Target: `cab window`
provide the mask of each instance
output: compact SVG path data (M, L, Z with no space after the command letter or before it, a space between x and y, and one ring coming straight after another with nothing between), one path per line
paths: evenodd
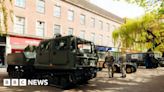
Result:
M62 39L60 40L56 40L54 44L54 48L57 50L66 50L68 46L67 41L67 39Z
M40 46L40 51L45 51L49 50L50 46L50 42L43 42Z

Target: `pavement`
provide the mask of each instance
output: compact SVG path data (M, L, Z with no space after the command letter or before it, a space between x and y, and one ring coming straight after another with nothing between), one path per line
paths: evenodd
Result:
M8 67L0 67L0 72L6 72L7 68Z
M8 73L7 72L7 68L3 67L4 68L0 68L0 74Z
M3 79L8 77L6 72L6 69L0 69L0 92L164 92L164 67L160 67L156 69L146 69L142 67L138 69L136 73L129 74L128 73L126 78L121 78L121 74L120 73L116 73L114 74L114 78L108 78L108 76L107 69L103 69L100 73L99 71L97 77L89 81L89 83L85 85L80 85L74 88L67 90L60 89L52 86L35 86L17 87L7 87L3 86Z

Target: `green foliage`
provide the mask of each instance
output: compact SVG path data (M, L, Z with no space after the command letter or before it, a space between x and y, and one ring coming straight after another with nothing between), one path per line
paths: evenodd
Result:
M158 15L160 14L154 13L148 13L143 16L139 18L135 19L126 19L126 23L124 24L119 28L112 33L112 34L115 44L119 41L121 41L122 46L128 48L145 48L149 49L149 48L153 49L157 49L159 47L161 48L163 46L164 42L164 38L162 38L162 31L164 34L164 29L163 22L161 20L161 16Z
M132 48L144 48L151 49L149 48L156 50L160 50L164 52L164 1L162 0L124 0L127 1L129 3L136 4L144 8L146 13L145 15L139 18L135 19L127 19L125 24L124 24L118 29L114 31L112 35L113 35L114 42L116 43L120 40L123 47ZM122 0L118 0L116 1L120 1Z
M8 28L8 17L9 15L12 20L12 17L11 16L13 12L12 10L8 10L8 8L6 4L6 2L10 2L12 6L12 1L14 0L0 0L0 11L2 14L2 20L4 20L0 22L0 35L2 35L2 31L4 27L5 33L3 34L7 34Z
M124 0L127 1L129 3L137 4L138 5L144 8L145 8L145 10L149 12L152 11L159 11L159 10L163 11L164 10L160 8L163 8L164 1L162 0Z

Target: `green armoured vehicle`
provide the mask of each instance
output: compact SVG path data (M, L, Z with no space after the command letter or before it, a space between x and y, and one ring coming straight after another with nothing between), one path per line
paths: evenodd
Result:
M96 52L94 43L74 36L66 36L64 37L59 37L45 40L41 41L39 45L36 50L27 50L22 53L13 53L8 55L7 59L8 66L7 70L10 77L14 77L18 78L22 77L31 78L44 78L48 79L49 83L64 88L69 86L72 84L78 84L84 82L86 82L91 79L95 77L98 71L101 70L98 66L97 68L98 57L97 52Z

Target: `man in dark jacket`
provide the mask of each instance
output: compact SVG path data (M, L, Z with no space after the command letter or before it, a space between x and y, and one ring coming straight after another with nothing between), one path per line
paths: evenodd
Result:
M110 52L107 52L105 59L105 63L107 64L108 70L109 78L112 78L114 74L114 58L111 54Z

